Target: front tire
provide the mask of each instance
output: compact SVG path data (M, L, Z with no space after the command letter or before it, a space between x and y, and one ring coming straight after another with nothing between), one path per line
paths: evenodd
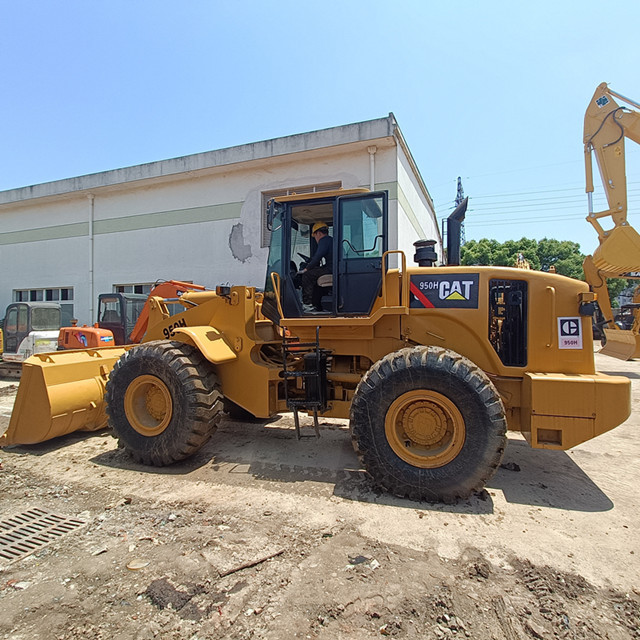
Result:
M138 461L148 465L165 466L189 457L202 447L214 433L223 408L222 396L216 376L210 365L198 350L187 344L177 342L157 341L143 344L128 351L119 359L110 375L106 390L107 411L110 425L124 448Z
M437 347L416 347L403 349L388 355L375 364L358 385L351 406L351 428L354 447L369 474L379 487L398 496L419 500L451 502L468 496L483 487L499 466L506 444L506 421L504 407L498 392L485 373L467 359L452 351Z

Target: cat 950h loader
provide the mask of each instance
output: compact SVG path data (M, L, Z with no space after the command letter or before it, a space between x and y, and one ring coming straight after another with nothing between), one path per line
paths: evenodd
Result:
M431 246L417 248L418 266L408 267L403 252L388 250L387 193L355 190L276 198L269 205L271 236L265 290L238 286L183 293L179 300L185 311L170 317L163 298L151 297L148 328L142 344L117 348L66 352L32 357L25 365L6 443L32 443L79 429L97 429L109 424L131 456L144 464L167 465L193 454L211 437L224 405L262 418L293 411L299 434L298 411L317 417L349 418L354 446L371 478L386 491L416 499L453 501L483 487L501 462L508 428L522 432L533 448L568 449L622 423L630 413L629 380L595 372L591 327L594 295L585 283L557 275L513 268L434 266L437 257ZM311 229L320 220L328 227L333 246L331 273L319 279L314 295L323 311L305 314L300 295L298 265L316 251Z

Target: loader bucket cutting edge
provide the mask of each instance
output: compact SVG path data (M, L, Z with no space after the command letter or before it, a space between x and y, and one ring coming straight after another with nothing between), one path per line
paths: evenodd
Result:
M640 357L640 337L630 330L614 329L604 329L604 333L606 338L606 343L602 348L599 353L624 360L628 360L632 358Z
M19 444L34 444L79 430L95 431L106 427L107 421L104 398L105 386L116 360L132 346L88 350L56 352L32 356L23 363L22 375L8 429L0 439L0 446Z

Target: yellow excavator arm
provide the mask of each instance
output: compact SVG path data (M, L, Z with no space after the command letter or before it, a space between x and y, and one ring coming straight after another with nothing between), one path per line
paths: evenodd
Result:
M627 226L627 190L625 170L625 137L640 144L640 113L628 107L618 105L615 97L640 110L640 104L609 89L606 83L602 83L598 87L586 111L584 122L584 144L586 179L586 189L589 199L589 221L597 230L601 245L610 235L612 230L619 227ZM592 158L594 153L603 183L609 209L594 213L592 196L594 189L593 181ZM604 229L599 221L606 217L611 217L614 227L608 230Z
M598 294L599 307L607 323L605 331L609 345L605 352L624 359L640 355L640 340L637 335L620 331L615 324L606 282L607 278L640 276L640 235L627 220L628 209L625 152L625 138L640 144L640 104L610 89L605 82L598 86L586 111L584 122L584 143L586 188L589 209L587 219L593 226L598 234L599 246L583 263L585 277L592 290ZM607 202L607 209L597 212L593 209L593 158L594 154L601 177ZM627 104L621 106L618 100Z

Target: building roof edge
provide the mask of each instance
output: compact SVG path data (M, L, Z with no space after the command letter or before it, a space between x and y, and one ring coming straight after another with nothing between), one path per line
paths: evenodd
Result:
M0 205L97 189L114 185L176 175L184 173L284 155L388 137L392 137L397 126L392 114L386 117L251 143L111 170L0 191Z

